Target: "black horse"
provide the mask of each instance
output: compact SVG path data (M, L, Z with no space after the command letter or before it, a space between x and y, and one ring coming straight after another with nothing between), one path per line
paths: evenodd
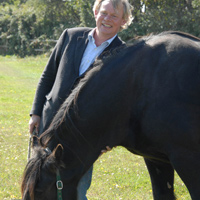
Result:
M170 200L175 199L173 183L174 183L174 170L176 170L188 189L193 200L199 200L200 196L200 74L200 39L185 33L177 32L165 32L160 34L143 38L128 47L101 61L97 61L96 66L87 73L61 107L47 131L43 133L39 139L41 145L35 149L35 156L29 160L25 170L22 186L22 195L24 200L31 199L56 199L56 194L62 195L64 199L75 200L77 184L82 176L90 167L100 155L101 150L108 146L112 147L120 145L125 147L133 153L144 157L151 178L154 200ZM57 180L60 185L58 191L55 184ZM62 186L60 179L63 183L63 191L60 190Z

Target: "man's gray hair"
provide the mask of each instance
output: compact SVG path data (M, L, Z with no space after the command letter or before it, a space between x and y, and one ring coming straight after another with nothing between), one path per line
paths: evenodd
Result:
M133 19L132 13L133 7L128 1L129 0L109 0L112 4L115 10L116 9L117 9L122 2L123 7L124 11L123 9L123 18L126 22L125 24L121 26L121 30L126 29L131 23ZM95 11L99 11L101 6L102 2L106 0L96 0L93 7L93 11L95 14Z

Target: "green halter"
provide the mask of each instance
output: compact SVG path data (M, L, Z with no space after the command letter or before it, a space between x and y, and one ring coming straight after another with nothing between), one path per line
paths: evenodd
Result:
M62 196L63 182L62 183L59 170L58 168L56 176L57 180L56 184L57 190L57 200L62 200Z
M57 182L56 180L57 194L57 200L62 200L62 196L63 182L62 183L59 169L57 169L56 176ZM44 149L44 151L48 154L46 155L50 155L52 151L47 147L47 148Z

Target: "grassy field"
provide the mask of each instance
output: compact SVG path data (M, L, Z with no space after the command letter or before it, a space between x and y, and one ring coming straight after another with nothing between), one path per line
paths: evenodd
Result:
M7 199L20 199L20 184L23 171L27 160L28 140L29 136L28 129L29 113L33 99L38 80L47 61L47 58L43 56L33 57L29 57L22 59L12 56L13 57L6 56L8 57L0 57L0 200ZM118 147L100 157L95 164L92 184L88 193L88 199L93 200L148 200L153 199L150 181L148 173L142 158L134 155L130 153L123 148ZM175 185L175 192L179 200L189 200L190 198L186 188L178 176L176 174Z

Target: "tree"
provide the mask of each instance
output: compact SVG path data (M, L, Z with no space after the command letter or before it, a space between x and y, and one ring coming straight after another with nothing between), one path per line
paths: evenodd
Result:
M92 9L95 0L15 0L0 0L0 54L14 54L22 56L38 54L38 50L45 52L49 52L54 46L56 41L64 29L79 26L95 27L95 21ZM142 36L153 32L156 33L168 30L177 30L187 32L200 37L200 31L199 27L200 21L200 0L128 0L134 7L133 13L134 19L130 27L119 34L122 39L126 41L138 36Z
M79 13L81 22L80 26L95 27L95 23L94 14L92 10L94 2L94 0L79 0L78 3L78 10L81 12Z
M200 12L198 8L199 4L199 0L191 1L193 0L144 0L139 2L135 0L136 8L133 13L135 17L131 26L122 35L125 40L131 39L135 36L140 35L145 35L151 33L156 33L164 31L173 30L188 32L197 36L200 36L200 31L198 25L200 22Z

